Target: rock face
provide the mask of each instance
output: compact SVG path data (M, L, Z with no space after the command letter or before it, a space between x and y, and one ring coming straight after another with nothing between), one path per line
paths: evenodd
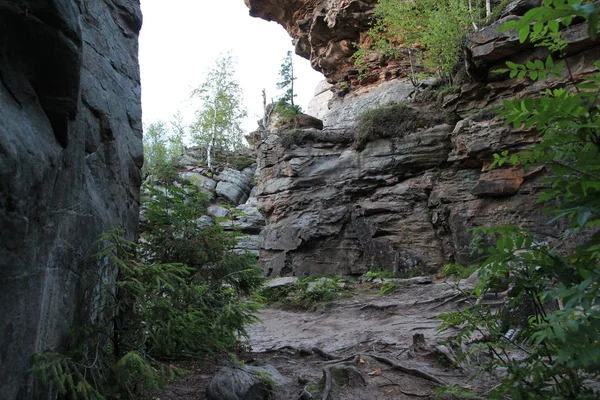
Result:
M548 172L543 168L530 169L512 168L488 169L494 153L523 149L537 140L535 131L510 130L489 110L516 95L535 95L545 88L563 86L569 74L542 82L532 82L527 79L511 79L494 72L507 58L520 63L548 56L541 50L518 44L518 38L509 33L496 32L495 24L480 31L472 37L470 51L477 79L460 84L437 99L433 90L416 90L408 80L390 79L355 90L344 96L326 96L320 88L310 112L324 120L324 129L273 130L258 143L260 179L257 192L258 208L267 220L260 257L268 276L302 276L320 274L358 274L374 268L407 273L415 269L432 272L449 263L473 263L470 247L473 227L512 224L533 229L543 240L551 242L560 226L550 226L535 201L543 186L539 178ZM280 22L296 40L298 54L309 54L314 65L324 60L321 50L360 32L361 21L369 16L372 2L344 1L296 1L287 7L277 0L248 0L251 14ZM398 121L396 132L369 138L364 146L356 139L368 137L373 127L357 123L359 114L386 104L407 102L416 109L437 109L440 115L449 113L457 117L453 122L424 125L407 133L402 127L405 121ZM594 72L593 61L600 59L599 46L586 38L584 25L574 25L563 32L568 44L566 51L573 79L579 81ZM536 1L513 1L502 19L518 18ZM343 59L329 69L328 81L335 84L347 63ZM345 12L359 6L351 16ZM373 125L389 123L382 119Z
M352 67L352 62L348 59L355 51L353 43L359 41L360 35L368 29L373 8L378 0L245 0L245 4L249 7L251 16L277 22L285 28L293 39L296 54L309 59L314 69L323 73L331 83L341 81Z
M134 238L138 221L140 170L143 161L139 70L137 56L137 39L142 20L138 2L133 0L103 0L84 2L75 0L27 1L0 0L0 112L0 309L0 386L4 400L38 398L27 375L31 354L62 346L70 323L86 321L91 313L81 278L85 271L95 272L102 267L88 257L98 250L93 244L100 234L111 228L123 227L129 240Z

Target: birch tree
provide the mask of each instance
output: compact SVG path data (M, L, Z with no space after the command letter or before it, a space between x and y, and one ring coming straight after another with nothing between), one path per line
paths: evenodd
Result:
M235 151L243 146L241 123L246 114L242 101L242 90L239 84L235 79L235 59L230 53L219 57L208 71L204 81L200 86L192 92L192 98L199 98L202 106L196 111L196 119L191 126L192 137L197 144L206 149L206 158L209 169L213 172L213 157L217 154L226 151Z

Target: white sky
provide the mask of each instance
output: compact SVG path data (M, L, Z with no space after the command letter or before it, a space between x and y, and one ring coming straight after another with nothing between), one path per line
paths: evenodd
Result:
M268 101L280 94L275 85L279 78L279 69L288 50L293 50L291 40L284 28L274 22L250 17L243 0L141 0L144 21L140 38L140 62L142 85L143 122L145 126L158 120L169 121L177 110L181 110L188 124L193 119L194 105L189 100L190 91L202 83L205 72L219 55L230 50L238 58L237 77L244 93L244 101L249 116L242 126L247 132L257 129L256 120L262 116L262 89L266 88ZM314 92L317 84L324 76L310 68L310 61L294 55L294 65L296 76L295 89L298 95L295 102L305 109Z

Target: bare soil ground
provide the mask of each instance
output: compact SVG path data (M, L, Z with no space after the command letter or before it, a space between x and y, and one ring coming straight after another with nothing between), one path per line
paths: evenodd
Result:
M246 364L255 365L271 364L293 383L275 387L272 400L296 400L304 388L308 389L316 399L323 399L324 369L333 372L332 385L327 400L435 398L435 390L443 384L456 384L469 387L483 397L495 383L488 378L471 378L476 368L468 365L452 366L435 347L451 336L451 331L440 333L436 331L440 323L435 318L439 313L454 310L464 306L458 291L446 282L435 282L428 284L404 285L391 295L378 295L375 288L366 284L358 284L351 291L351 296L336 301L316 311L289 311L276 308L266 308L259 313L262 322L249 327L249 346L252 351L239 355ZM213 359L196 368L195 373L169 385L165 392L152 398L159 399L205 399L205 389L214 374L226 360ZM414 347L413 342L414 334L422 334L427 344ZM359 376L345 367L351 366L353 360ZM339 359L347 359L346 363L339 364ZM327 358L338 358L332 361Z

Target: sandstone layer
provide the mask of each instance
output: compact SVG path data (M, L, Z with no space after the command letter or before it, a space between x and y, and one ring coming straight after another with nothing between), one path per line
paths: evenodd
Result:
M543 168L489 168L494 153L521 150L537 140L536 132L515 130L505 126L491 110L514 96L535 95L545 88L563 86L570 76L578 82L595 71L593 64L600 56L598 45L587 38L583 24L571 26L563 33L569 44L566 51L570 73L565 69L563 78L553 78L543 82L532 82L528 78L514 79L493 72L508 59L523 63L530 59L547 58L543 50L520 44L515 34L496 31L500 22L479 31L470 38L471 79L464 74L447 93L423 88L437 84L432 80L417 89L407 80L380 72L384 79L368 86L356 88L344 96L332 96L320 88L310 110L324 120L324 129L273 129L258 143L260 178L258 189L258 207L267 220L261 257L266 273L271 276L302 276L318 274L358 274L370 269L384 269L409 274L416 270L432 272L449 263L469 264L475 260L470 248L472 238L471 229L476 227L515 224L532 229L541 241L552 242L562 227L550 225L535 200L543 185L540 179L547 171ZM308 39L316 21L327 15L335 15L334 22L318 32L324 37L339 38L349 33L345 27L369 16L369 10L358 11L346 19L341 11L358 2L368 8L368 2L333 0L325 2L296 1L292 7L300 14L276 14L281 2L250 0L251 13L281 22L298 42L307 20L311 22ZM357 117L366 111L405 101L411 109L437 113L445 123L434 123L436 118L409 132L403 128L410 119L397 121L396 131L361 142L371 128L358 123ZM513 1L507 9L502 20L518 17L536 1ZM311 59L318 59L318 46L311 48ZM347 59L336 64L343 75ZM340 77L333 73L327 76L332 84Z
M129 239L134 239L138 221L140 170L143 161L140 92L137 39L142 20L138 0L103 0L82 2L77 0L27 1L0 0L0 180L0 353L0 385L3 399L25 399L38 398L27 375L31 354L49 349L59 349L64 344L69 325L75 322L86 322L95 316L89 300L90 292L82 279L86 273L99 274L102 266L88 257L98 249L94 243L100 234L111 228L122 227Z

